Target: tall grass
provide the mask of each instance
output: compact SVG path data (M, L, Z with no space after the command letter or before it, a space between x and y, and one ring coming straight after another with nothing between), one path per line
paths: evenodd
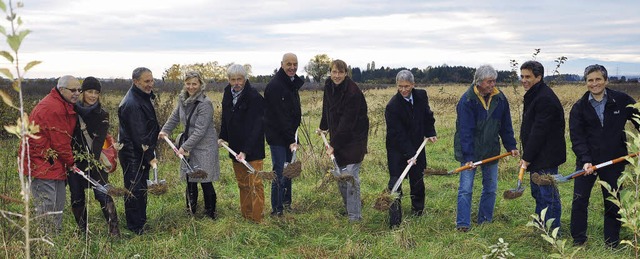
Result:
M400 228L393 230L388 229L388 215L373 209L374 200L386 186L389 178L386 164L384 107L395 92L394 88L365 90L371 123L368 151L361 168L363 213L364 220L357 224L350 224L339 213L343 206L337 187L325 177L329 158L324 155L320 137L314 134L301 135L302 150L297 154L303 165L303 173L293 184L293 211L280 218L266 217L262 224L255 224L241 218L239 208L239 194L227 152L220 151L221 173L220 181L214 183L218 197L218 220L213 221L203 215L203 198L199 199L199 211L194 218L186 212L184 195L185 183L179 180L178 160L168 151L160 158L159 169L160 177L167 180L170 192L161 196L149 196L148 214L150 230L140 237L124 229L124 209L122 199L116 199L123 235L120 239L109 239L107 229L97 201L88 198L90 235L86 238L78 234L72 213L64 214L64 231L53 239L54 247L39 245L33 248L33 256L70 257L74 256L127 258L139 256L145 258L274 257L326 258L331 257L385 258L392 257L423 258L481 258L500 238L509 243L509 250L521 258L542 258L553 252L537 231L526 226L535 204L529 193L528 174L525 178L526 194L516 200L505 200L498 195L493 224L473 225L470 233L455 232L455 223L458 176L426 176L426 211L422 217L405 216ZM453 157L453 135L455 131L455 106L460 95L467 89L468 85L447 85L426 87L435 116L439 142L425 146L429 168L454 169L458 164ZM592 241L575 255L580 258L629 257L634 253L629 249L613 251L606 249L602 239L602 196L596 188L591 199L588 235ZM14 167L16 142L3 140L1 144L0 161L4 165L0 170L0 178L7 182L0 191L17 197L19 191ZM304 127L312 133L318 126L321 113L322 92L310 90L301 92ZM507 158L500 162L498 194L516 186L518 159ZM5 221L0 221L0 240L11 256L22 257L17 230ZM586 90L585 86L561 85L553 88L563 102L567 120L570 107ZM570 238L568 231L573 183L559 184L563 206L561 238ZM116 110L123 93L106 93L102 100L111 113L111 133L115 135L117 127ZM523 90L510 87L502 87L512 107L521 105ZM567 144L568 161L560 167L560 172L566 174L574 170L575 157ZM475 180L472 218L475 218L481 189L481 180ZM176 96L162 93L160 107L174 108ZM116 186L123 186L121 168L109 178ZM266 215L270 212L270 186L265 182ZM210 91L206 94L216 103L221 103L221 92ZM410 211L410 202L407 194L403 203L404 211ZM272 167L268 150L264 168ZM628 239L632 234L623 228L622 237ZM12 204L0 203L3 209L11 210ZM514 119L520 117L519 111L512 111ZM515 123L514 128L518 136L520 126ZM637 99L639 93L630 93ZM403 186L408 193L408 183ZM164 143L159 148L167 149Z

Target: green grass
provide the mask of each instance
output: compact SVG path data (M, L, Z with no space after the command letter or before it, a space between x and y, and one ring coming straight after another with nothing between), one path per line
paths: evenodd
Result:
M316 134L311 134L311 144L302 138L303 149L298 156L303 164L303 173L293 184L293 212L279 218L270 218L270 184L265 182L265 221L261 224L255 224L240 217L238 190L226 151L220 150L222 178L214 184L218 198L218 219L214 221L203 215L203 198L199 197L199 211L195 218L186 213L184 196L185 184L178 177L178 160L168 151L163 142L159 168L160 178L166 179L170 188L167 194L160 196L149 195L148 217L149 231L140 237L125 229L123 201L120 197L116 201L123 237L114 240L107 237L107 226L92 193L88 191L90 235L86 236L77 234L74 220L69 208L65 208L63 233L52 239L54 247L38 242L32 249L33 256L56 258L84 257L95 258L180 258L247 257L323 258L330 257L381 258L397 257L418 258L480 258L501 237L510 244L510 250L520 258L543 258L554 252L540 236L540 232L525 226L533 212L534 202L530 195L529 176L525 176L525 195L515 200L503 200L502 192L514 188L517 181L516 158L508 158L500 162L498 192L493 223L478 226L473 223L470 233L455 232L455 224L458 176L425 176L426 194L426 211L423 217L409 216L411 202L407 194L403 199L404 221L399 229L389 231L387 214L373 209L374 200L386 186L388 179L384 141L385 129L383 113L385 105L396 90L367 90L366 95L372 127L367 154L361 168L363 209L364 221L352 225L338 213L342 208L342 202L335 183L323 181L328 158L322 154L321 140ZM429 167L451 170L459 164L453 159L453 136L455 129L455 102L467 86L452 86L440 91L438 87L427 88L436 117L439 142L425 146ZM602 193L597 186L593 191L589 211L589 244L577 254L577 258L632 257L631 248L612 251L605 248L602 238ZM2 140L1 147L0 192L19 198L18 179L15 170L15 154L17 140ZM5 219L0 219L0 245L4 251L1 256L24 257L20 248L23 237L20 232ZM313 132L318 125L321 103L321 92L307 91L302 93L303 107L307 129ZM561 238L567 239L570 247L569 229L572 183L559 185L563 206ZM578 99L584 89L575 92L575 86L562 86L555 89L567 105ZM574 156L567 141L567 162L560 167L561 174L571 173L574 167ZM472 219L476 217L477 205L481 191L480 177L476 177L472 209ZM512 88L503 88L508 95L513 110L521 109L521 98L512 93ZM111 175L112 183L122 187L122 173L119 169ZM0 202L1 209L20 213L21 206ZM213 93L209 96L216 102L220 102L220 93ZM271 159L266 157L264 169L271 169ZM621 236L628 239L632 234L624 228ZM514 111L514 122L521 116ZM405 193L408 193L408 184L404 184ZM520 125L514 125L517 134ZM113 100L122 98L114 94Z

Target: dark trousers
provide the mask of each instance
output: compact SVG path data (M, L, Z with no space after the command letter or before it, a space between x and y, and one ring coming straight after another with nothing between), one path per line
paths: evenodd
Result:
M291 179L283 176L284 163L290 161L292 157L292 153L288 147L284 146L280 146L270 145L273 168L276 174L276 179L271 182L271 201L272 211L278 213L282 213L285 207L290 207L292 200L292 190L291 192L292 184Z
M205 211L208 216L215 218L216 204L217 200L217 196L214 188L212 182L200 182L203 192L203 196L205 205ZM197 209L198 191L198 182L187 182L186 198L187 206L190 210L192 214L195 214Z
M574 181L574 190L571 214L571 223L570 225L572 238L574 239L574 243L584 243L587 239L587 226L589 198L594 184L597 178L608 183L612 188L617 189L617 181L622 172L615 172L613 173L601 173L578 177ZM621 226L619 211L619 207L607 199L612 196L604 187L600 187L603 193L604 203L604 241L609 245L617 245L619 242L619 234ZM577 168L578 171L583 168Z
M138 234L142 234L144 225L146 224L147 218L146 210L147 206L147 183L146 181L149 177L150 166L147 162L141 165L138 161L121 161L124 174L124 187L130 191L132 195L126 196L124 201L125 209L125 213L128 229Z
M551 226L552 229L559 228L561 225L561 219L562 207L559 193L557 188L553 185L538 185L531 180L530 179L531 194L535 201L535 213L539 215L543 209L547 208L544 221L546 223L549 219L553 218L554 220ZM558 169L556 166L555 168L543 169L538 170L537 173L541 174L545 174L554 175L558 174Z
M416 215L422 215L425 205L425 187L423 179L424 177L423 170L415 166L413 166L408 173L410 186L410 196L412 204L412 212ZM390 225L391 227L399 225L401 221L402 215L400 199L401 199L403 193L402 190L402 186L401 184L397 191L400 195L399 199L393 203L389 211L390 219ZM400 176L391 176L388 185L388 189L391 190Z

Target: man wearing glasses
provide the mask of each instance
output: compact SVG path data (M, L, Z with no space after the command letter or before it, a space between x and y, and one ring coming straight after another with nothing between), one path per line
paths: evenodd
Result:
M73 105L77 101L81 91L81 85L78 79L68 74L59 78L57 85L50 93L41 100L32 111L29 120L39 126L40 131L35 134L39 138L28 138L29 148L27 155L30 159L25 159L23 172L31 181L30 187L33 198L36 216L42 215L40 224L41 230L48 234L53 234L61 230L62 222L62 211L64 207L66 192L65 188L66 170L74 166L74 159L71 146L71 139L77 120ZM56 214L43 216L49 212L60 212Z

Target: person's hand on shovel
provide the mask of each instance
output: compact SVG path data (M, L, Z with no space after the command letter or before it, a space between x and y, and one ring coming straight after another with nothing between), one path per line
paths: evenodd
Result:
M289 149L290 147L290 151L292 151L292 152L298 149L298 144L296 143L292 143L291 145L290 143Z
M515 149L510 151L512 156L512 157L516 157L520 156L519 150Z
M519 166L525 169L529 168L528 167L529 164L530 166L530 162L524 161L526 160L521 159L519 163Z
M223 139L218 139L218 146L220 147L224 146L222 145L223 143L228 146L228 142L227 142Z
M164 137L168 137L168 133L161 131L158 135L158 139L160 140L166 138Z
M245 153L243 152L241 152L237 154L235 158L236 158L237 161L244 161L246 157Z
M592 167L593 166L592 163L585 163L583 167L585 173L583 174L586 175L590 175L594 173L594 171Z

